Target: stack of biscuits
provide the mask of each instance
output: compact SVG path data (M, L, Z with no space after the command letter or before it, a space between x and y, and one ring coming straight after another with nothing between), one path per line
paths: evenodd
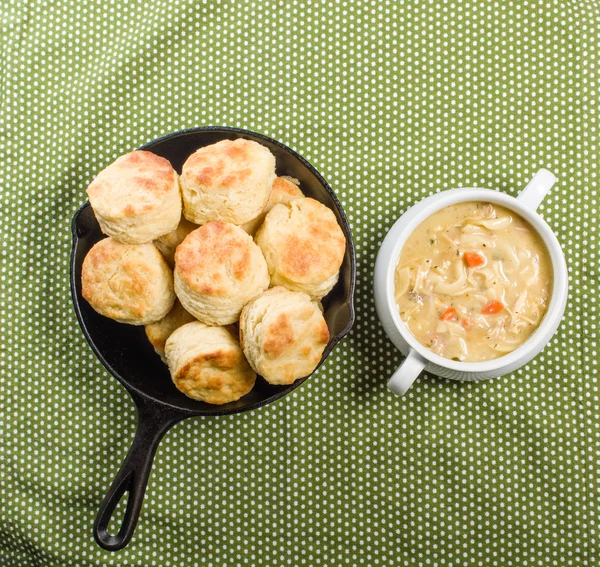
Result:
M167 159L139 149L117 159L95 178L86 191L102 232L108 236L93 247L84 260L82 271L82 295L98 313L122 323L145 326L147 337L168 367L175 386L187 396L213 404L223 404L237 400L252 390L258 373L270 384L286 385L313 372L330 338L320 302L337 282L346 247L345 237L332 211L318 201L304 196L296 179L276 176L275 159L269 149L251 140L225 140L199 149L185 161L180 177Z

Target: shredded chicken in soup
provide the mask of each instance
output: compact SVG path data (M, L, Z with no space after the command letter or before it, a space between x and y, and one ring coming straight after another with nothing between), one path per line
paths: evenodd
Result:
M395 273L395 297L401 317L417 340L435 353L452 360L475 362L497 358L516 349L534 332L545 314L552 290L552 266L546 247L534 229L515 213L502 207L482 202L467 202L447 207L430 216L412 233L403 247Z

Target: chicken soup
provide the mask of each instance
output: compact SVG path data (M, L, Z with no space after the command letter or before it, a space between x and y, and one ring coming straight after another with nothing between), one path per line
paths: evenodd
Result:
M516 349L536 330L546 311L552 291L552 264L546 247L534 229L515 213L503 207L483 202L466 202L447 207L432 215L416 228L404 244L395 273L395 298L401 317L417 340L435 353L449 359L468 362L476 362L495 359Z

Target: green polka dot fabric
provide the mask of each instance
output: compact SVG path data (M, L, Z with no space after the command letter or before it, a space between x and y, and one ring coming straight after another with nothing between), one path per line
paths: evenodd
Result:
M594 566L600 556L598 541L600 445L598 356L599 58L600 6L599 2L471 1L166 1L9 0L3 3L0 116L2 255L0 421L0 565L5 566L393 566ZM85 200L85 188L96 173L118 156L157 137L179 129L210 124L236 126L264 133L292 147L316 166L338 194L354 231L358 267L355 327L315 375L298 390L266 408L237 416L189 419L172 428L159 447L137 531L125 551L105 552L93 542L92 525L98 508L133 439L137 417L129 396L93 355L76 322L68 287L71 215ZM515 195L540 167L547 167L560 179L540 210L563 246L570 272L570 298L562 325L543 353L509 377L468 385L423 375L404 398L394 397L384 385L402 358L384 334L373 309L372 276L376 253L389 227L410 206L432 193L462 186L488 187Z

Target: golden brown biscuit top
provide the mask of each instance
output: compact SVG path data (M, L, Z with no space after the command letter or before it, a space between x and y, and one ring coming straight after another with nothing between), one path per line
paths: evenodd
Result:
M297 184L297 180L293 178L283 177L277 177L274 182L272 188L271 193L266 205L258 216L242 225L242 228L251 235L254 235L264 220L268 212L277 204L281 203L285 204L296 198L303 198L304 196Z
M215 188L229 188L243 183L253 172L253 163L261 153L270 153L267 148L253 141L239 138L235 140L224 140L197 150L187 159L182 169L182 177L188 183Z
M293 198L299 197L303 197L303 194L299 187L296 179L284 176L278 176L273 184L271 196L267 205L273 205L283 201L288 201Z
M306 356L311 352L313 345L326 345L330 337L329 329L323 317L313 320L318 307L306 294L288 291L284 286L276 286L266 291L260 296L254 299L253 304L264 304L277 314L273 317L265 317L265 313L261 314L266 323L264 330L263 352L267 358L274 359L282 356L291 349L295 350L299 340L306 343L304 347L307 352L301 353ZM303 329L303 337L298 337L294 329ZM310 331L307 332L306 324L310 324Z
M279 314L268 326L265 332L266 337L263 346L264 352L267 357L275 358L284 353L289 346L293 344L294 338L294 333L289 314L284 312Z
M87 193L93 208L102 214L117 218L123 218L141 215L162 205L168 193L179 189L176 185L177 175L169 161L148 151L142 150L136 150L120 157L98 174L88 187Z
M223 404L238 399L250 391L254 384L256 375L245 358L237 339L224 327L210 327L198 322L191 322L177 329L166 343L166 355L173 380L178 389L190 397L214 404Z
M293 292L281 286L276 286L253 298L243 309L240 321L240 336L242 347L252 367L269 382L275 384L289 384L301 377L309 375L318 364L330 337L327 325L318 304L312 301L308 295L302 292Z
M173 286L171 273L163 257L153 244L131 245L121 243L111 238L107 238L96 243L85 257L82 268L82 295L88 302L108 316L116 319L129 318L143 318L154 303L158 285L166 277Z
M240 283L251 277L253 269L252 262L252 250L255 246L250 236L245 233L240 227L223 221L212 221L191 232L178 247L175 256L176 270L180 278L199 293L211 295L228 295L236 290Z
M286 205L278 204L268 214L262 227L257 235L257 241L262 247L267 246L274 262L269 262L270 268L274 264L277 271L292 281L309 284L317 284L333 276L340 268L345 252L346 240L333 212L321 203L311 198L295 199Z
M245 363L241 350L230 345L225 345L208 352L201 352L193 358L187 361L184 365L177 369L174 378L184 383L186 382L197 383L203 380L203 388L214 390L219 390L232 378L225 372L236 369ZM207 372L207 369L212 369L216 372L211 373Z
M294 326L313 317L315 311L310 304L304 304L294 308L293 313L282 312L266 327L263 348L265 356L270 359L275 359L282 356L295 347L298 340L294 332ZM327 345L330 337L329 330L324 319L320 319L314 326L311 331L304 339L306 343L303 348L301 355L308 356L312 349L313 345Z

